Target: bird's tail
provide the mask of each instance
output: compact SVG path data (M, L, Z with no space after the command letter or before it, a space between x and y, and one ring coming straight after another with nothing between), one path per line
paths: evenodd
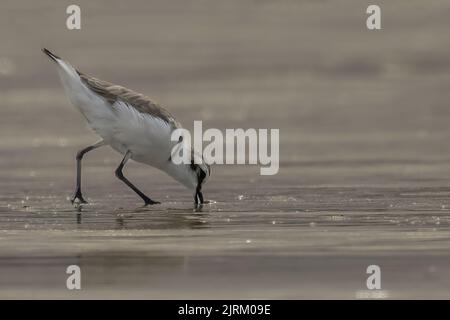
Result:
M51 60L55 62L58 67L58 69L57 67L59 73L62 78L66 78L68 75L70 78L77 79L78 81L80 72L75 69L71 64L65 61L61 58L45 48L41 49Z
M54 61L57 62L61 61L61 58L57 56L47 49L45 48L43 48L42 51Z

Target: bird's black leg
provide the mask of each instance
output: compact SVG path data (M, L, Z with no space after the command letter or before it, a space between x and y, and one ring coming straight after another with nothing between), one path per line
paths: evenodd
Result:
M136 187L126 178L124 176L122 170L127 161L130 159L131 155L132 154L128 151L127 151L122 161L118 167L117 168L115 172L116 177L122 181L129 187L144 200L145 204L145 205L160 204L160 202L154 201L152 200L143 193Z
M195 192L194 198L196 209L201 209L204 203L203 195L201 191L201 187L199 185L196 189L196 194Z
M92 145L87 147L77 152L76 158L77 164L77 169L76 188L75 192L71 200L72 205L77 199L79 203L87 203L87 201L83 198L81 190L81 164L83 156L88 152L104 145L105 144L103 140L102 140Z

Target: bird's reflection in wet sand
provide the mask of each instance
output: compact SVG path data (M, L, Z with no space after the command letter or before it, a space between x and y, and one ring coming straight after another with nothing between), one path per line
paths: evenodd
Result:
M105 227L112 224L110 219L114 220L113 228L118 230L137 229L191 229L204 228L208 226L207 218L210 217L210 212L203 212L203 205L193 209L171 208L166 208L163 210L154 210L150 207L139 207L129 210L121 208L117 210L103 208L99 211L92 210L87 206L75 206L76 221L77 225L87 228L92 228L92 223L97 224L98 222L94 221L98 215L105 216Z

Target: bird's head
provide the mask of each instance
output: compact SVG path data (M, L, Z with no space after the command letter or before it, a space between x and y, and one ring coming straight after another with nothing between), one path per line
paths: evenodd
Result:
M190 152L191 156L190 160L187 164L183 163L179 164L174 164L170 158L168 170L166 170L167 173L187 187L195 189L196 191L200 191L202 187L206 182L210 176L211 170L210 165L206 164L201 156L188 149L186 152Z

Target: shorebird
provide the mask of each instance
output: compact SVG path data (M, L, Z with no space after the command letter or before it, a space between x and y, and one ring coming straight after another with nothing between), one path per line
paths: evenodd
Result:
M77 203L87 203L82 194L81 187L81 164L83 156L90 151L108 145L121 154L123 158L116 170L115 175L144 200L145 205L160 204L143 193L124 176L122 171L126 163L131 159L151 166L160 169L185 186L194 190L194 201L197 208L203 204L202 186L210 175L210 167L203 161L199 164L194 162L193 157L191 164L174 164L171 160L171 152L177 142L171 141L171 133L182 126L169 112L146 96L121 86L117 85L92 77L80 72L67 62L44 48L43 51L50 59L56 63L61 82L71 102L83 115L91 128L101 137L99 141L78 151L76 157L77 169L75 194L71 199L72 204Z

